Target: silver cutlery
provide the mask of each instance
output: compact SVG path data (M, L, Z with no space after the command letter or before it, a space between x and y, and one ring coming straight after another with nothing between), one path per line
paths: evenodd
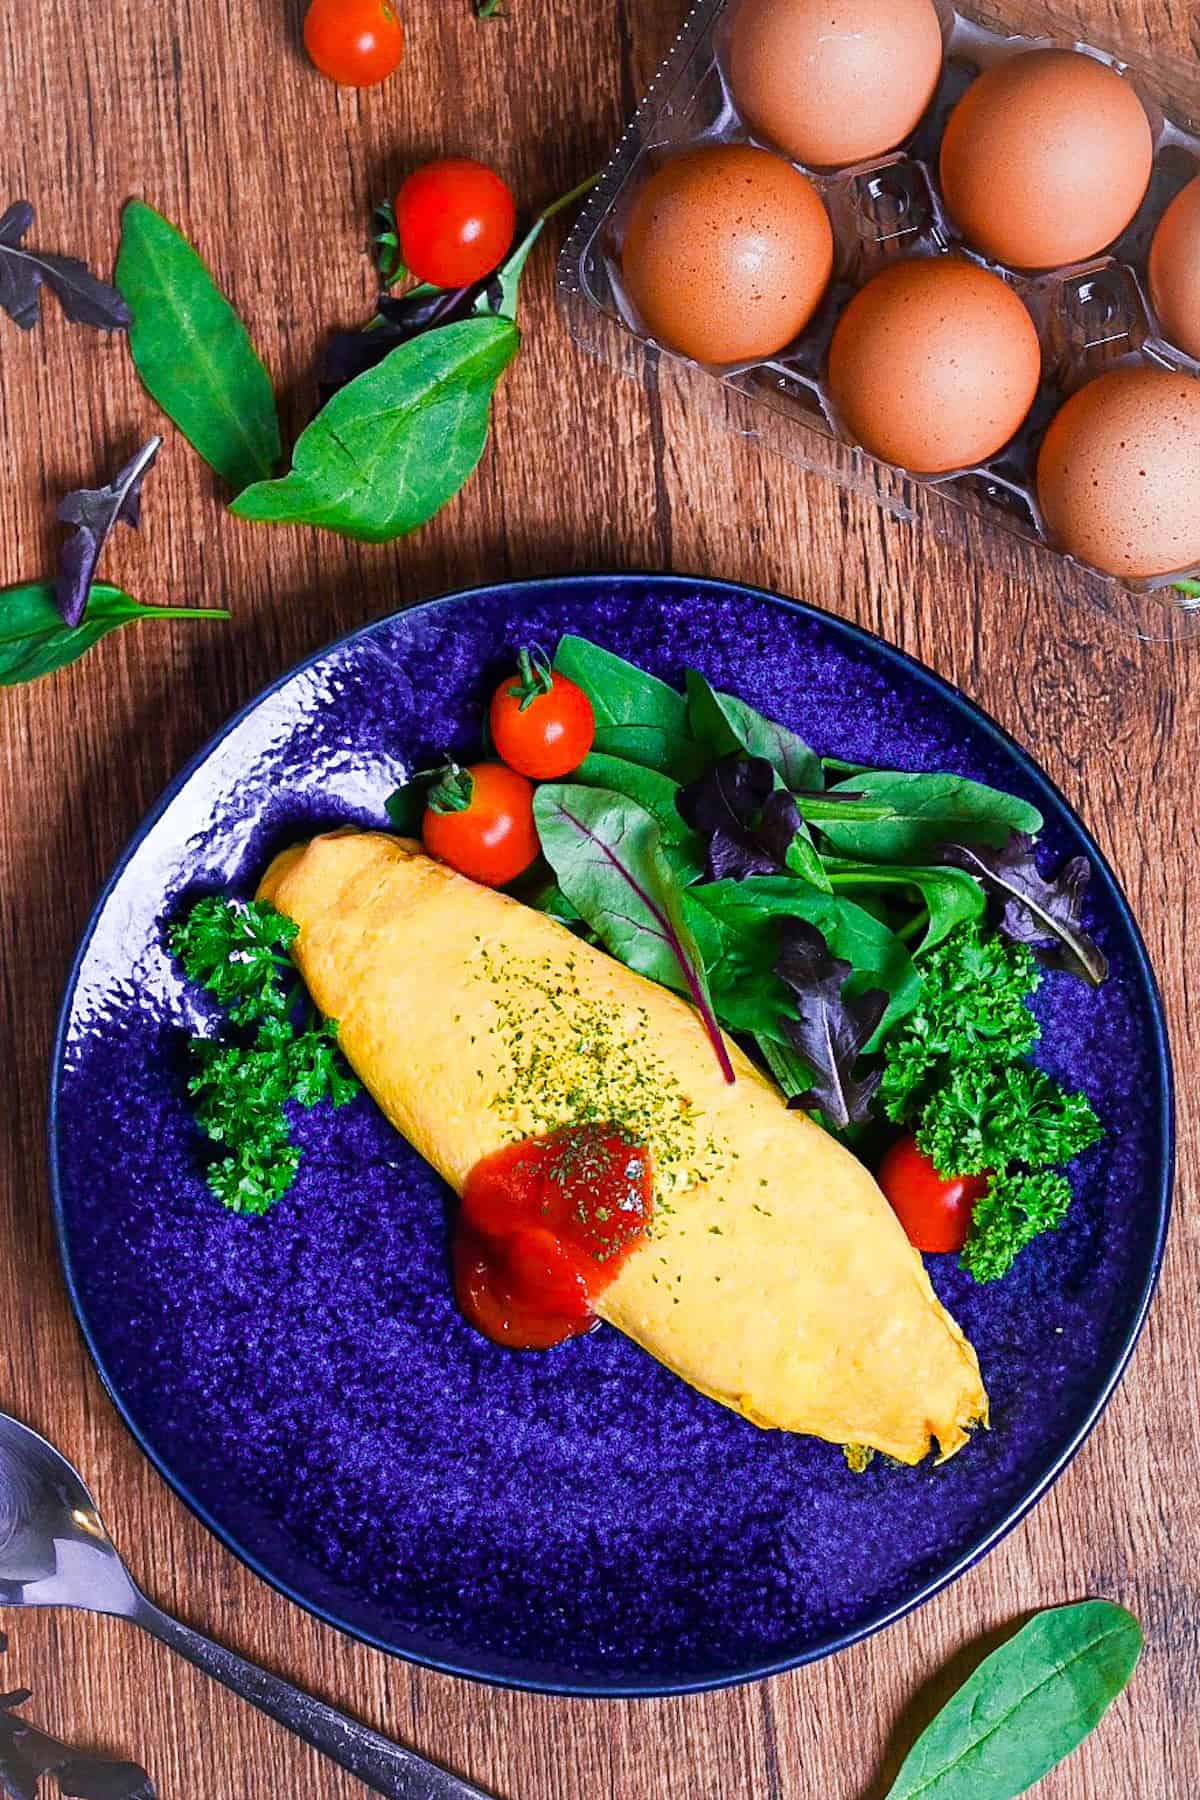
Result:
M0 1606L69 1608L127 1618L283 1725L376 1792L400 1800L490 1800L484 1792L213 1641L157 1608L138 1588L112 1542L90 1494L77 1471L45 1439L6 1414L0 1412Z

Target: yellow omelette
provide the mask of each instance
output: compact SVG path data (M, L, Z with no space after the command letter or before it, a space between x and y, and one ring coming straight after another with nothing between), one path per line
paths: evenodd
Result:
M727 1084L695 1013L685 1001L583 942L557 921L433 862L415 842L351 830L322 836L277 856L258 891L300 926L292 952L319 1009L339 1021L341 1049L390 1121L460 1194L474 1164L511 1142L584 1119L617 1122L650 1146L655 1176L654 1224L597 1302L600 1315L699 1390L758 1424L874 1448L912 1464L936 1441L945 1456L961 1448L972 1424L986 1420L987 1399L973 1348L935 1296L920 1259L866 1167L802 1113L789 1111L775 1086L730 1042L736 1082Z

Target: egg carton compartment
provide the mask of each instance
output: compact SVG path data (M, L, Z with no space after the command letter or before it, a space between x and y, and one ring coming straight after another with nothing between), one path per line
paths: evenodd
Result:
M895 151L862 164L833 170L796 163L822 195L834 233L834 267L828 290L806 328L783 352L763 361L718 367L694 362L651 337L622 287L619 253L636 195L649 174L683 150L707 143L771 145L751 132L734 102L724 71L732 0L700 0L688 18L565 245L558 268L559 298L576 343L625 374L640 379L647 356L658 364L658 378L689 408L716 416L725 427L878 502L900 518L922 516L945 533L952 523L940 508L957 504L1040 548L1047 580L1065 600L1086 600L1141 637L1175 641L1200 635L1200 595L1175 584L1200 578L1200 566L1164 577L1124 582L1054 549L1039 511L1032 473L1047 424L1066 398L1093 375L1122 364L1149 363L1200 377L1200 364L1165 339L1150 304L1145 273L1151 235L1170 201L1200 170L1200 73L1189 64L1082 41L1063 18L1042 6L1015 1L1003 14L936 3L943 29L944 61L934 97L912 135ZM1133 84L1152 123L1154 155L1149 189L1135 217L1110 251L1083 264L1031 275L994 263L966 245L942 203L937 172L939 147L948 115L982 69L1020 51L1053 47L1084 51L1110 64ZM825 382L827 352L837 320L854 293L890 262L952 251L994 272L1018 293L1032 316L1043 354L1038 396L1015 437L987 462L946 474L916 475L875 459L841 428Z

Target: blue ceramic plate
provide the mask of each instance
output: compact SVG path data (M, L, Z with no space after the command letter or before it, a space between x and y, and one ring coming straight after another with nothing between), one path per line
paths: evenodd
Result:
M963 1570L1020 1517L1062 1469L1110 1395L1143 1321L1162 1252L1171 1172L1170 1072L1160 1004L1137 927L1093 840L1031 760L961 696L923 668L850 624L747 588L662 576L614 576L503 585L421 606L348 637L268 689L204 751L156 807L109 882L86 933L64 1005L53 1080L53 1169L58 1228L72 1299L103 1378L138 1441L185 1500L254 1569L313 1612L386 1649L451 1672L546 1690L603 1694L664 1693L742 1680L825 1654L892 1620ZM1108 1135L1077 1164L1077 1199L1065 1228L1031 1248L1005 1282L977 1288L946 1258L930 1259L936 1288L976 1344L992 1399L992 1427L945 1467L847 1469L838 1447L757 1429L696 1393L608 1328L542 1355L502 1352L472 1333L455 1312L446 1270L446 1191L364 1096L342 1112L305 1115L298 1131L307 1151L296 1188L266 1221L236 1219L210 1198L183 1088L183 1042L197 1009L163 950L163 923L190 893L227 885L247 893L277 847L341 820L383 825L385 796L412 768L477 745L484 699L522 641L551 645L563 629L585 634L674 682L690 662L829 753L874 764L965 772L1037 801L1051 858L1083 851L1093 862L1090 923L1114 971L1100 992L1053 974L1037 995L1045 1066L1092 1096Z

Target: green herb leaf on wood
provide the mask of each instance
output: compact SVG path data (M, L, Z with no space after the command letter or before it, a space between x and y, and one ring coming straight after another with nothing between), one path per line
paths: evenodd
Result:
M191 444L236 492L273 474L281 456L279 424L270 380L245 328L195 249L169 221L148 204L134 199L125 206L116 275L117 286L131 310L130 345L137 370L146 388Z
M140 603L119 588L105 583L93 584L84 616L78 625L67 626L58 609L53 583L37 582L0 590L0 685L15 685L48 675L78 659L109 633L138 619L226 619L230 615L223 609L171 607Z
M486 442L490 404L498 379L518 351L519 333L509 319L476 317L436 329L396 348L381 362L336 393L296 441L291 472L279 480L258 482L239 495L230 508L237 516L264 522L321 525L364 542L385 542L417 529L462 487L480 460Z
M887 1800L1016 1800L1082 1743L1132 1676L1144 1642L1140 1625L1127 1610L1106 1600L1090 1600L1041 1612L981 1663L917 1740L901 1768Z

